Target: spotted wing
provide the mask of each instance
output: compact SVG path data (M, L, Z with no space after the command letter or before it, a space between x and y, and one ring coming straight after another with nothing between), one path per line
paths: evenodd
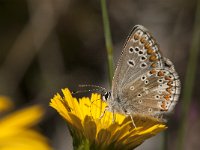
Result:
M177 90L170 86L166 85L172 82L178 82L172 84L180 84L175 71L171 63L168 59L163 58L160 52L159 47L155 40L152 36L147 29L140 25L136 25L133 29L124 47L124 49L118 63L118 65L114 75L113 82L112 91L113 95L113 99L120 99L123 104L123 109L128 111L129 113L142 114L148 114L154 116L161 111L165 110L165 111L172 107L175 103L168 103L162 101L164 97L170 96L169 93L161 92L163 89L168 90L172 93L173 92L169 90ZM168 78L168 76L173 77L173 81L164 80L166 78ZM160 95L162 98L161 102L157 100ZM162 89L159 88L160 85L164 85ZM161 84L161 80L163 78L163 83ZM157 73L162 74L160 77ZM169 98L172 99L179 99L177 98ZM158 97L158 92L160 93Z
M143 74L139 77L124 86L123 85L121 99L127 100L126 105L127 112L129 112L133 114L140 114L146 116L146 115L161 119L160 120L160 121L164 121L165 116L164 115L172 112L178 100L180 93L180 81L172 63L168 59L164 58L163 62L164 66L164 68L155 68Z
M147 29L140 25L136 25L133 29L128 38L126 42L117 66L113 79L112 86L113 84L112 89L113 97L115 98L117 97L117 93L121 93L121 90L124 85L135 79L140 76L144 73L153 68L161 68L163 67L163 63L161 57L160 50L159 52L159 47Z

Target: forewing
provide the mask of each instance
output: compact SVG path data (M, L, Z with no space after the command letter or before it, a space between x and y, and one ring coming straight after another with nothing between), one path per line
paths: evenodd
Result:
M119 96L116 94L120 93L123 86L137 78L149 70L153 69L154 68L161 68L163 67L162 60L158 45L147 29L140 25L136 25L133 29L128 38L126 42L120 58L113 78L112 87L113 98L117 98Z

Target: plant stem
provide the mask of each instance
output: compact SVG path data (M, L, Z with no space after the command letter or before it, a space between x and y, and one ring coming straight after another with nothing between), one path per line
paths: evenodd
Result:
M163 134L163 150L168 150L168 131L164 131Z
M106 46L107 52L108 66L109 76L110 86L112 81L113 75L113 47L111 35L110 28L109 20L107 10L106 4L106 0L101 0L102 18L103 17L104 33Z
M180 129L178 133L177 148L179 150L185 149L184 148L186 133L186 132L188 128L188 123L187 125L189 111L190 105L192 99L192 95L195 79L197 63L198 63L198 58L200 46L200 0L198 0L197 3L197 5L195 19L193 33L192 41L191 46L189 60L186 73L184 86L183 93L182 109L181 110L182 119L180 125Z

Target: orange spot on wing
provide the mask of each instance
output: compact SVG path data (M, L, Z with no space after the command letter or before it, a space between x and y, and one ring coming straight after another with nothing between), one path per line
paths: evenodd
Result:
M165 76L165 80L170 80L172 79L168 76Z
M165 95L164 97L168 102L170 99L170 95Z
M145 49L149 49L150 48L150 44L146 42L144 45L144 47Z
M145 43L146 41L144 37L143 36L140 40L141 43Z
M156 63L152 63L151 66L151 67L155 68L156 67Z
M167 111L168 110L166 105L165 101L163 101L161 107L163 110L163 111Z
M171 88L170 87L166 89L167 92L171 94Z
M164 76L164 73L161 71L159 71L158 74L158 76Z
M149 55L155 52L150 48L147 49L147 54L149 54Z
M171 84L173 83L170 81L166 84L169 86L173 86Z
M156 61L157 59L156 55L151 55L149 59L151 61Z
M150 72L150 74L156 74L156 70L154 69L153 68Z

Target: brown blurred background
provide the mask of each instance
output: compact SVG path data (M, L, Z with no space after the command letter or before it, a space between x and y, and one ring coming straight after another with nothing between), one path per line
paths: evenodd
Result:
M61 88L67 87L73 90L77 90L78 84L91 84L100 85L109 88L107 66L107 61L101 12L100 1L96 0L11 0L0 0L0 94L10 96L15 102L17 107L19 108L37 103L42 104L47 108L47 114L44 119L40 124L40 129L42 133L48 136L53 147L57 150L71 150L72 142L65 123L57 113L52 109L48 107L49 101L57 91L59 93ZM114 47L114 58L116 64L127 36L134 25L140 24L148 28L157 40L164 55L172 60L180 77L183 85L192 37L197 0L142 0L108 0L108 10ZM200 81L198 78L200 75L200 71L197 69L196 79L191 108L189 114L189 129L187 135L186 150L198 150L200 147L200 123L199 116L200 104L199 99L200 95L199 90ZM168 143L169 149L175 149L175 143L177 139L177 133L181 116L179 112L180 106L178 105L174 114L169 123L169 127L168 131L169 139ZM146 149L150 150L161 149L163 136L159 135L144 143L138 150Z

